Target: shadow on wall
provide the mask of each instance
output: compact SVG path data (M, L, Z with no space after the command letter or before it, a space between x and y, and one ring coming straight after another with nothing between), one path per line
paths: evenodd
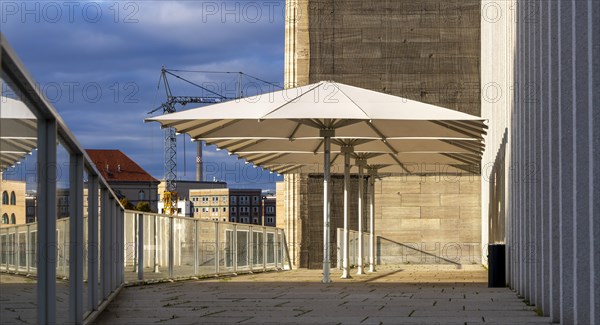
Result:
M442 243L438 242L434 243L425 242L415 243L408 242L402 243L383 237L377 236L376 243L376 256L378 265L386 264L390 265L405 264L437 264L454 265L458 268L464 264L480 264L480 253L478 249L479 243L458 243L454 242L448 243Z
M506 201L505 195L506 183L505 158L508 130L505 128L502 140L494 160L489 180L489 198L488 221L488 239L489 243L504 243L505 239L505 211ZM534 168L531 172L535 172ZM525 170L528 171L529 167Z

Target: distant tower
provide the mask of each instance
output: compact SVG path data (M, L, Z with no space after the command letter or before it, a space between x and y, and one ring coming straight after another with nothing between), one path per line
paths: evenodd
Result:
M196 166L196 181L200 182L203 180L202 177L202 141L198 141L197 144Z

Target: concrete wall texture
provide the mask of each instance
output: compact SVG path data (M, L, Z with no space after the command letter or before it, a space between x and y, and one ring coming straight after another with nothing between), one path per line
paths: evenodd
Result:
M290 87L326 80L332 80L449 108L476 115L480 113L479 97L480 13L478 0L454 0L448 1L426 0L404 1L340 0L288 0L288 18L286 28L285 84Z
M600 1L482 1L481 29L482 91L481 116L490 120L482 171L482 240L507 240L507 284L557 322L565 324L600 324L600 248L598 242L600 235L600 172L597 165L600 160L600 110L599 106L600 84Z
M376 246L378 263L385 264L415 263L422 264L479 264L481 260L480 230L481 226L480 176L464 175L405 176L385 177L375 181L375 232L377 236Z

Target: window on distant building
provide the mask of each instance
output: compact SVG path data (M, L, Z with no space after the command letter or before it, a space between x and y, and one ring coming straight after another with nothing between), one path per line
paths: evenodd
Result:
M223 204L226 204L228 199L228 196L222 196L221 199Z
M259 221L257 217L254 217L253 220L253 224L259 224Z
M240 196L240 203L241 205L245 205L249 204L249 196Z
M2 204L4 205L8 205L9 203L9 199L8 192L4 191L2 194Z
M209 198L206 196L202 196L202 203L207 203L209 202Z
M237 196L231 196L230 199L230 203L233 204L237 204Z
M237 219L236 217L230 217L230 222L231 222L235 223Z
M225 207L223 207L222 210L222 212L225 212L223 213L227 212L227 208Z
M12 191L10 195L10 204L12 205L16 205L16 196L14 191Z
M273 206L269 206L266 208L266 212L269 213L273 213L275 212L275 208Z
M259 207L253 207L252 210L253 208L253 213L258 213L259 211Z
M9 218L7 214L6 213L2 215L2 224L9 224Z
M212 204L218 204L219 202L219 197L217 196L213 196L212 199Z
M16 218L15 214L11 214L11 224L16 224Z
M259 202L259 197L257 196L253 196L253 204L258 204Z
M141 189L138 193L138 200L143 201L145 200L145 192L142 190Z
M266 218L267 222L267 223L272 224L274 223L274 218L272 217L268 217Z
M208 207L203 207L202 210L203 213L208 213L209 211Z

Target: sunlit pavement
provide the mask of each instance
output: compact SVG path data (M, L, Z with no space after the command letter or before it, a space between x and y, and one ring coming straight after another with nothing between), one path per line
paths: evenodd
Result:
M321 270L296 270L244 275L233 277L126 287L97 320L97 324L143 324L160 323L183 324L266 324L469 324L489 323L504 324L549 323L549 318L537 316L534 307L530 307L508 288L487 288L487 271L480 266L472 265L460 267L438 265L426 266L401 265L396 267L380 267L377 272L364 275L353 275L353 279L340 279L341 272L336 270L332 274L333 284L321 284Z

